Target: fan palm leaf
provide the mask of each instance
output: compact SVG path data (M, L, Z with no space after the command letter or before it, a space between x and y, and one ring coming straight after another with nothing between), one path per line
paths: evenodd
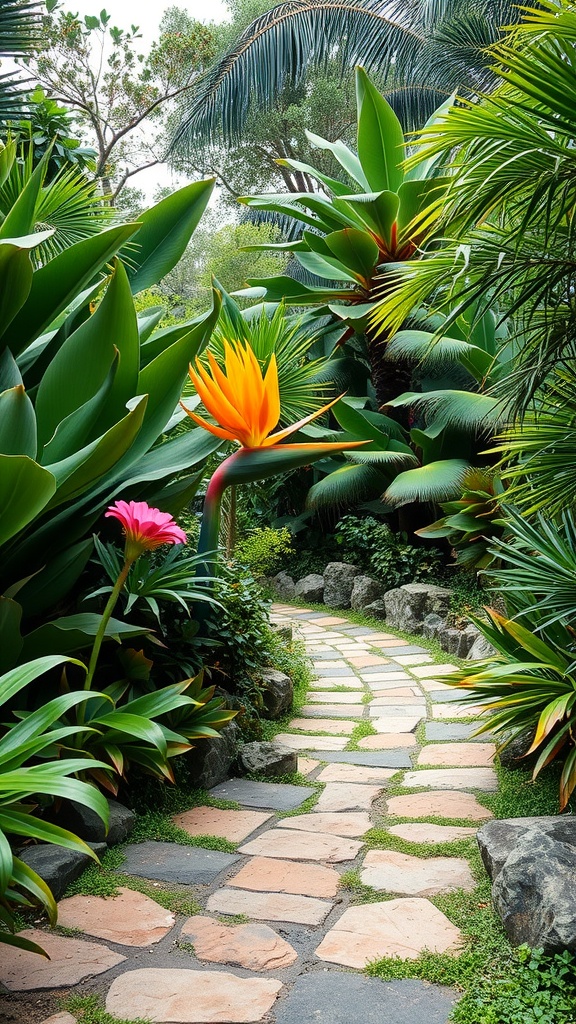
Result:
M32 50L39 37L41 6L38 2L27 3L20 0L0 0L0 57L11 58L26 57ZM18 71L0 74L0 124L4 124L12 118L22 112L25 92Z

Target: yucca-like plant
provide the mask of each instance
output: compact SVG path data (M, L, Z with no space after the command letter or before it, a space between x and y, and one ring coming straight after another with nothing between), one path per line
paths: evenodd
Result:
M462 702L485 707L485 717L477 733L489 732L497 737L503 737L503 747L515 736L534 729L535 735L529 753L538 753L533 777L554 760L563 762L559 798L561 810L565 808L576 785L576 665L574 657L574 632L559 621L542 628L540 614L533 612L523 617L523 624L505 617L492 609L487 609L488 621L473 620L498 653L444 678L443 682L472 691L460 698Z
M500 480L494 473L472 468L464 476L461 497L449 502L440 502L443 517L431 525L415 531L419 536L429 539L445 538L456 553L456 563L469 570L480 570L492 565L498 557L491 546L503 536L506 528L500 503L504 490Z

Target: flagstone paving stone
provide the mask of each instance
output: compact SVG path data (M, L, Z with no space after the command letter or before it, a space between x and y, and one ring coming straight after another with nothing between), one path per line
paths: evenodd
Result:
M409 704L393 703L381 704L379 698L369 704L369 710L370 717L378 718L381 717L404 717L417 715L421 718L426 716L426 707L423 703L417 704Z
M380 891L392 892L410 896L429 896L461 890L472 891L476 885L467 860L463 858L445 857L436 857L422 858L391 850L372 850L367 853L360 874L362 882Z
M452 674L460 671L457 666L447 663L435 664L433 668L433 676L444 674ZM429 667L415 667L413 670L413 674L417 676L421 676L426 678L432 674Z
M313 669L332 670L338 670L346 667L346 662L342 659L335 660L326 658L319 661L313 661ZM331 652L332 656L335 652Z
M387 714L386 717L371 718L371 724L377 733L409 733L414 732L422 718L423 714L412 715L392 716Z
M409 842L432 844L455 841L472 837L476 834L477 828L462 826L446 826L429 823L405 823L388 827L387 831L396 836Z
M308 704L303 706L301 710L301 714L307 717L321 717L348 718L352 717L361 719L364 715L365 705L361 704L327 704ZM326 701L326 694L324 698Z
M427 692L446 692L456 694L459 692L459 688L456 687L447 683L440 682L436 680L427 678L426 679L418 677L418 685Z
M350 764L331 764L322 769L316 780L325 783L346 783L384 786L396 772L395 768L385 768L365 766Z
M424 654L407 654L403 655L399 653L393 655L395 661L399 664L405 666L416 666L420 665L424 662L428 663L432 661L432 657L428 653ZM390 652L391 656L392 656L391 650Z
M320 761L305 757L298 757L298 771L303 775L309 775L314 772L321 762Z
M382 687L372 691L372 703L406 703L405 698L409 698L414 703L418 702L422 704L422 695L417 686L404 686L392 685L387 687ZM403 699L395 702L394 697Z
M314 812L313 813L292 816L278 821L277 826L281 828L295 829L305 831L336 835L349 838L360 838L371 826L370 815L366 811L344 812Z
M381 791L382 787L359 784L328 782L324 788L316 805L318 811L336 812L360 809L369 809Z
M214 836L226 839L231 842L240 842L270 819L271 815L264 812L245 810L222 809L208 806L199 806L180 814L175 815L172 819L174 823L192 836Z
M157 943L171 930L175 922L174 915L160 906L153 900L144 894L125 888L120 888L117 896L105 898L91 895L78 895L61 900L58 905L58 924L68 928L78 929L92 936L127 946L146 946Z
M238 966L254 971L269 971L289 967L298 959L298 955L292 946L267 925L259 923L253 923L230 926L203 916L194 916L186 921L182 929L181 936L193 944L196 957L201 960Z
M21 937L37 943L48 953L50 960L28 951L3 944L0 960L0 984L10 991L19 992L67 987L77 984L85 979L101 974L125 961L126 957L111 950L105 945L74 937L67 937L38 929L30 928L18 933Z
M417 759L418 765L424 765L450 767L490 767L493 763L496 751L495 744L487 743L441 743L436 744L427 744L420 752Z
M327 666L315 667L314 674L319 677L326 677L328 676L339 679L339 681L349 678L355 679L356 677L351 666L346 666L338 669L326 667Z
M364 844L355 840L322 833L309 833L294 829L275 828L241 846L240 852L245 854L283 859L321 861L329 863L337 863L354 860Z
M311 972L299 977L285 1000L278 1004L275 1024L350 1024L360 1020L363 1024L446 1024L457 996L454 990L411 979L385 982L377 978L369 978L344 972L324 970Z
M238 860L237 856L225 853L167 842L147 841L141 843L128 845L125 850L126 858L119 870L124 874L130 874L147 878L182 884L210 884L220 872L233 866Z
M432 705L432 716L436 719L472 719L477 722L476 729L480 723L481 719L479 719L480 714L485 710L477 706L449 703L451 704L436 704Z
M405 708L423 709L426 710L422 702L422 693L416 694L411 692L398 694L398 690L394 690L392 696L384 692L383 694L374 693L370 703L370 708Z
M460 701L465 697L471 696L474 692L465 688L448 686L446 689L438 690L428 691L428 699L434 703L448 703L451 701Z
M287 729L294 729L309 732L327 732L336 735L351 735L357 725L353 721L326 719L321 719L297 718L288 723Z
M490 736L486 733L476 736L474 735L480 724L478 721L467 723L449 723L430 721L425 724L425 737L428 742L455 740L453 741L466 740L472 742L485 742Z
M308 736L285 733L280 733L274 738L280 743L294 750L308 750L313 752L334 751L343 750L348 742L347 738L324 736L316 736L312 735Z
M383 734L371 735L363 738L358 741L358 745L361 749L374 750L378 750L404 748L413 748L417 745L415 736L411 733Z
M63 1012L55 1014L44 1020L41 1024L77 1024L77 1019L64 1010Z
M348 620L344 618L336 616L325 616L320 614L318 618L310 614L308 617L310 621L314 621L315 625L329 626L343 624L347 624Z
M416 959L424 949L438 953L457 951L461 942L461 932L429 901L422 898L404 898L352 907L346 910L336 924L327 934L316 950L316 955L319 959L351 968L362 969L372 960L396 956L406 959Z
M357 695L353 693L335 692L330 695L329 702L333 704L340 704L344 705L357 703ZM307 693L307 703L326 703L328 699L326 693L322 692L312 692Z
M333 897L337 894L340 875L335 869L321 865L292 861L283 861L275 858L253 857L240 870L237 874L228 879L228 884L233 887L264 892L274 892L325 898ZM362 830L354 829L354 837L368 830L369 824ZM319 832L323 828L319 822L316 827ZM297 818L318 817L315 815L303 816ZM323 822L324 829L327 823Z
M321 756L323 761L335 763L398 769L411 767L411 760L405 750L397 749L392 750L372 751L341 751L327 752Z
M464 768L426 769L406 773L402 781L403 786L411 788L424 786L437 789L447 788L451 790L460 789L464 790L473 789L482 790L490 792L496 791L498 787L498 781L496 773L493 768Z
M364 690L364 684L355 676L344 679L338 678L334 679L330 677L315 679L313 684L316 690L331 690L337 687L342 688L344 687L348 690ZM339 692L344 692L341 688Z
M387 801L387 809L389 814L407 818L432 818L460 819L474 821L490 820L493 816L491 811L480 804L474 795L457 791L444 790L439 792L428 792L391 797Z
M388 664L388 659L378 655L368 654L359 654L357 655L347 656L347 661L351 664L358 668L365 668L369 666L384 665Z
M314 793L313 788L275 783L254 782L250 780L233 778L213 788L210 792L212 797L220 799L234 801L249 807L259 807L285 811L294 809L299 806L310 796Z
M106 1000L106 1011L120 1018L144 1018L159 1024L244 1024L261 1021L271 1009L282 987L281 982L272 979L242 978L227 972L168 968L142 968L122 974L113 981Z
M244 914L253 919L264 921L279 921L312 926L321 924L332 910L332 903L321 899L298 895L273 892L258 892L229 888L221 888L208 898L207 907L208 912L230 915Z
M400 666L395 667L391 665L389 670L385 672L377 672L369 673L365 671L360 674L360 678L370 689L379 688L385 689L389 687L391 688L408 684L416 685L414 678L406 673Z

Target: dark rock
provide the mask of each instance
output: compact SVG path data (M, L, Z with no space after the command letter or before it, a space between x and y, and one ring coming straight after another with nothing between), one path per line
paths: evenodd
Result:
M504 747L498 750L500 763L505 767L509 769L529 769L533 766L539 755L539 750L528 757L525 756L532 745L535 735L535 726L523 731L509 740Z
M477 833L477 840L484 865L489 876L494 881L502 869L508 857L518 846L523 837L529 832L537 831L557 841L574 847L576 853L576 818L569 815L552 815L493 820L482 826Z
M469 660L485 660L497 654L496 650L484 636L480 633L478 633L471 646L466 657Z
M277 1024L302 1024L306 1022L317 1024L349 1024L361 1020L363 1024L385 1024L392 1021L396 1024L446 1024L458 997L452 989L410 979L389 982L325 968L321 971L312 971L299 977L285 1000L279 1002L275 1017Z
M384 596L387 623L390 627L418 634L423 632L423 624L427 615L432 614L445 618L449 610L451 593L448 589L436 586L417 583L405 585L387 592Z
M97 843L106 843L110 846L119 844L127 839L133 830L135 822L135 813L111 798L108 802L110 814L108 833L101 818L91 809L75 801L63 801L58 813L53 818L54 823L74 833L86 842Z
M272 778L278 777L296 772L298 765L298 753L278 742L252 742L244 745L240 752L240 763L246 773L257 773Z
M294 599L295 595L295 583L292 577L284 572L280 572L273 577L271 581L272 586L275 593L278 598L283 600L290 601Z
M46 883L51 890L56 900L61 899L70 884L77 879L90 864L95 861L87 854L66 849L50 844L40 844L36 846L27 847L18 854L19 858L39 875ZM99 858L107 849L107 843L88 843Z
M441 630L445 628L445 619L434 613L430 613L424 618L421 632L423 636L429 639L433 639L437 637Z
M360 570L355 566L349 563L339 562L332 562L326 566L324 574L324 604L334 609L345 609L350 608L351 597L355 578L360 574Z
M201 788L209 789L228 778L231 766L236 760L241 737L241 731L235 721L231 721L219 731L218 737L211 737L204 739L191 751L185 756L190 770L191 782Z
M353 587L351 595L351 608L355 610L363 609L382 597L383 586L376 580L369 576L363 575L357 575L353 581Z
M467 658L473 645L477 640L480 634L474 626L470 624L463 629L453 628L443 628L438 631L437 635L442 649L454 656L463 659Z
M538 825L526 828L524 833L516 836L514 845L496 876L493 886L493 902L510 942L514 945L526 943L533 948L541 948L550 953L576 950L576 901L574 897L574 880L576 873L576 823L572 821L572 829L563 822L561 828L553 827L549 832ZM570 842L561 841L568 830ZM494 868L500 862L494 858Z
M126 859L119 869L124 874L130 874L146 878L181 884L210 884L221 871L228 869L239 860L238 856L176 843L148 841L129 845L126 849Z
M293 681L286 674L275 669L269 668L261 671L263 690L262 696L265 709L265 717L276 720L292 708L294 693Z
M310 787L285 784L257 782L244 779L231 779L212 790L211 794L214 798L235 801L243 806L258 808L288 811L300 806L308 797L314 794L315 790Z
M322 603L324 594L324 577L319 574L309 574L295 583L295 596L301 600L313 603Z
M364 607L363 611L367 615L377 619L386 619L386 608L384 598L379 598Z

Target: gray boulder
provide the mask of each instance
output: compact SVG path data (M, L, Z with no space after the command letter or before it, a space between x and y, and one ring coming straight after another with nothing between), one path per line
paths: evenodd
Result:
M292 707L294 692L293 683L290 677L284 673L272 668L267 668L260 672L263 685L263 700L265 708L265 717L272 719L280 718Z
M21 860L39 875L46 883L51 890L56 900L61 899L69 885L78 878L89 864L94 863L93 859L87 854L62 848L51 844L41 844L35 846L27 847L18 854ZM107 849L106 843L89 843L91 847L99 858Z
M240 752L240 764L245 773L255 773L270 778L275 778L297 772L298 757L296 752L278 742L252 742L244 745Z
M295 596L301 600L313 603L322 603L324 594L324 577L319 574L309 574L295 583Z
M430 613L424 617L421 634L428 639L435 639L445 627L445 619L434 613Z
M384 596L386 611L386 621L390 627L418 634L422 633L425 618L432 613L445 619L450 607L451 590L436 586L417 583L405 585L387 592Z
M478 631L476 636L466 656L467 660L485 660L497 654L496 650L484 636Z
M185 755L190 769L191 781L200 788L210 789L228 778L232 764L236 761L241 737L241 730L235 721L231 721L219 731L218 737L211 737L204 739L189 753Z
M350 608L351 598L355 578L360 574L360 570L355 566L349 563L333 562L326 566L324 574L324 604L334 609L345 609Z
M499 752L499 759L501 764L508 769L520 768L525 770L532 768L539 755L539 751L535 752L528 757L525 756L532 745L535 735L535 727L531 727L513 737Z
M558 841L572 846L576 849L576 818L568 815L552 815L490 820L479 829L476 836L483 863L490 878L494 881L502 870L509 856L518 846L523 837L530 831L537 831Z
M567 843L537 827L532 827L518 838L515 848L509 854L493 884L493 902L510 942L514 945L525 943L534 948L541 948L550 953L576 949L576 900L574 888L574 879L576 875L576 849L572 843Z
M111 799L107 801L109 806L109 827L107 833L104 824L100 817L89 808L75 801L64 801L61 806L59 812L54 818L54 823L72 832L85 841L91 843L106 843L110 846L119 844L127 839L133 830L135 822L135 816L134 812L115 800Z
M376 580L368 576L362 575L358 575L353 580L353 585L350 602L351 608L355 610L364 609L382 597L383 588L381 584Z
M459 629L455 627L444 627L438 630L436 635L443 650L452 655L462 659L466 659L469 651L476 639L478 634L474 626L468 625L463 629Z
M271 584L277 597L283 600L290 601L294 599L295 595L295 583L292 577L284 572L280 572L271 578Z
M386 608L384 599L381 598L365 606L363 610L365 614L377 619L386 619Z

